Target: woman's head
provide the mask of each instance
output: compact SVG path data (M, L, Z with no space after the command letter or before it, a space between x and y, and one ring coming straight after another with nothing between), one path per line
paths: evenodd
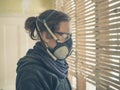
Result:
M67 57L69 54L71 50L72 46L72 42L70 28L70 22L69 24L70 19L68 15L60 11L52 10L48 10L42 13L39 16L35 17L30 17L26 20L25 24L25 28L29 33L30 37L34 40L39 40L40 37L41 40L43 45L49 54L54 58L54 56L59 59L63 59ZM35 36L35 32L37 32L36 34Z
M57 32L60 28L61 23L64 22L69 22L70 21L70 17L66 14L60 11L52 10L46 10L45 12L41 13L38 17L30 17L26 20L25 25L25 29L28 31L31 38L31 39L36 40L40 39L39 38L37 33L36 35L36 28L37 30L36 23L37 18L39 19L37 23L38 23L38 26L41 32L41 33L46 32L47 36L47 38L52 38L48 31L43 23L44 19L46 22L46 23L50 29L53 33Z

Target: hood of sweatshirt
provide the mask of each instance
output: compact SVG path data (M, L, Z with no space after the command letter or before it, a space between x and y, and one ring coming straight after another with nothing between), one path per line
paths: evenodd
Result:
M68 73L68 65L66 61L67 60L56 60L58 61L53 60L50 56L44 49L41 44L41 42L37 42L33 48L34 49L29 49L25 56L18 61L17 65L17 69L16 70L18 74L21 70L22 70L26 68L26 66L31 65L37 65L39 68L39 66L47 69L58 76L58 77L62 78L66 78Z

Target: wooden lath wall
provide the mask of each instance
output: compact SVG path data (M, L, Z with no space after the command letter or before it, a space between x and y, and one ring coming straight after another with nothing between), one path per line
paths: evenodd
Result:
M95 88L95 90L119 90L120 88L120 0L56 0L55 7L58 11L59 10L63 11L70 15L72 24L73 32L73 39L74 43L73 47L74 51L72 55L68 58L68 62L70 67L69 72L69 77L72 84L73 90L89 90L91 89L87 89L87 82L91 83Z

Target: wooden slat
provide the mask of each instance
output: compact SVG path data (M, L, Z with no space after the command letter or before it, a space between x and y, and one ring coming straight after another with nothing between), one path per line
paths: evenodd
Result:
M105 83L110 86L110 85L118 89L120 88L120 87L115 84L114 85L111 81L110 83L109 80L104 80L104 76L103 79L99 80L101 83Z
M108 71L109 72L103 71L100 72L101 75L105 75L105 76L117 79L119 82L119 76L112 74Z
M110 58L108 60L114 59L114 61L116 61L120 60L120 57L116 57L117 55L115 57L103 54L100 54L100 57Z
M116 85L114 86L118 88L119 87L120 89L120 82L112 79L106 76L102 75L99 76L102 78L103 78L108 81L115 84L110 84L112 85Z
M113 87L110 87L109 83L103 80L100 80L100 85L103 85L107 88L104 90L109 89L107 90L115 90L115 88L113 89L114 85L113 86Z
M101 71L111 72L120 73L120 71L112 68L111 67L101 66L98 67L94 66L94 67L90 65L81 63L80 65L78 62L78 66L80 69L84 69L88 68L94 70L97 68L98 69ZM84 61L84 60L83 59L83 61ZM81 60L81 62L82 62L82 61ZM82 65L82 66L81 67L81 65Z
M101 45L109 45L107 44L112 45L120 45L120 42L116 41L87 41L79 40L79 42L83 43L81 42L93 43ZM89 38L89 37L88 36L88 38ZM116 52L117 52L117 51L116 50Z
M119 44L117 45L118 44L114 45L108 45L110 44L106 45L101 45L97 46L99 49L105 49L103 50L108 49L120 50ZM77 43L80 45L78 46L81 47L81 49L86 47L87 48L95 48L96 46L96 44L94 43L95 44L91 43L86 43L86 44L85 46L83 42ZM82 39L82 38L81 37L81 39ZM83 39L84 39L84 38L83 37ZM92 39L91 38L91 40L92 40ZM80 41L80 40L79 39L79 41ZM80 49L80 48L79 48L79 49Z
M116 23L118 24L113 24L106 26L106 23L105 25L103 24L97 24L89 25L85 26L90 28L92 26L96 26L94 27L98 26L98 29L109 29L116 28L120 28L120 23ZM77 26L77 28L83 28L83 26ZM101 26L102 25L104 26ZM86 30L87 30L87 29L86 28Z
M115 34L120 33L120 29L115 29L117 30L112 30L106 31L102 30L98 32L94 30L90 32L86 33L84 33L85 31L81 30L80 32L76 33L81 36L92 35L94 35L98 33L98 34L102 34L102 35L110 33L109 34L117 33ZM87 32L88 31L86 31L86 32ZM102 31L102 32L101 33L101 31ZM117 36L117 35L116 34L116 36ZM108 35L108 37L109 37L109 36Z
M111 67L103 66L102 65L98 67L101 68L99 69L106 70L106 73L108 71L113 72L120 73L120 71L115 69Z
M103 76L103 75L107 77L112 77L115 78L119 80L119 76L116 76L116 75L109 73L109 71L106 72L105 71L102 71L100 72L100 77L102 75ZM82 68L83 72L85 71L85 72L93 73L95 75L95 72L90 71L89 68L88 69L87 68L85 69L85 68ZM119 84L120 82L112 79L111 80L113 80L116 84ZM87 73L86 74L87 75ZM117 83L116 83L117 82Z
M111 64L116 65L120 65L120 62L112 61L110 61L108 57L107 59L103 57L100 57L99 61L100 59L100 62Z

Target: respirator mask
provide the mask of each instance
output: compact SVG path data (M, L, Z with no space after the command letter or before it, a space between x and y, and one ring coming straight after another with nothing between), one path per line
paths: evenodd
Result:
M66 58L71 54L72 50L72 39L70 38L65 42L63 43L56 41L56 46L52 49L48 48L53 55L58 59L65 59Z
M71 56L72 50L72 45L73 43L71 38L71 34L68 34L67 32L65 39L66 39L65 42L61 42L50 29L47 24L46 21L47 20L43 20L42 22L46 28L49 33L53 38L56 42L56 45L53 49L49 48L47 44L42 40L41 35L40 30L38 26L38 24L39 18L37 18L36 22L37 30L40 32L38 33L40 38L42 41L42 44L43 42L46 48L46 50L51 57L55 60L61 60L66 59L70 54ZM62 37L62 33L58 32L55 32L61 35ZM63 34L65 34L64 32Z

